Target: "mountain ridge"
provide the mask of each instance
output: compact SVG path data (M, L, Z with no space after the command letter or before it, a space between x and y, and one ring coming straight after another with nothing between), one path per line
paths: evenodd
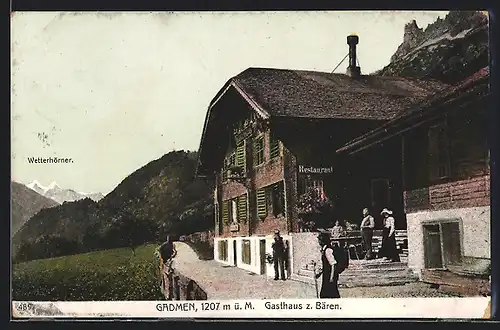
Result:
M424 29L418 27L417 23L414 19L405 25L403 42L392 56L389 64L374 73L375 75L396 76L425 79L436 79L449 84L455 84L483 68L489 65L489 45L488 18L484 13L477 11L451 11L443 18L439 18Z
M87 198L90 198L97 202L105 196L99 192L78 192L72 189L66 189L62 188L58 185L56 181L52 181L48 186L43 186L40 182L35 179L26 186L40 194L53 200L60 204L67 202L71 202Z
M169 153L158 159L152 161L130 174L108 194L98 202L86 198L73 202L66 202L51 209L40 211L21 227L12 239L14 260L19 261L44 258L110 248L139 245L146 242L162 240L165 234L179 235L211 228L214 224L210 184L201 179L194 177L197 156L195 152L176 151Z

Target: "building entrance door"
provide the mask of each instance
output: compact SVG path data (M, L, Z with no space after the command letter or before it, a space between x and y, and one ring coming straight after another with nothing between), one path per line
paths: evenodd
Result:
M438 223L432 225L424 225L424 256L425 268L431 269L436 268L443 268L441 246L441 237Z
M265 239L261 239L259 242L260 248L260 273L262 274L266 274L266 262L267 264L266 255L266 241Z
M233 240L233 252L234 266L237 266L237 244L236 240Z

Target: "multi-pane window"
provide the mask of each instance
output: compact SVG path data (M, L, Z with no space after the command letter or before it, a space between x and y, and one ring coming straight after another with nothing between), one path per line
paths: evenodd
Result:
M227 181L229 174L229 170L236 165L236 151L234 151L229 154L225 157L222 173L222 177L223 181Z
M449 140L446 122L444 122L429 128L429 157L430 155L429 169L430 179L435 180L445 178L450 176L450 169Z
M242 262L249 265L251 264L251 247L250 240L244 240L246 239L242 240Z
M257 190L256 199L257 197L257 212L258 218L262 220L266 218L267 216L272 215L276 217L284 214L284 188L283 181Z
M227 181L229 174L229 170L236 165L236 151L234 151L229 154L228 154L224 160L224 164L222 168L222 181Z
M228 259L228 244L227 240L220 240L219 242L218 240L218 245L219 259L222 260L227 261Z
M255 138L253 142L253 166L257 166L263 163L264 161L264 138L261 134L261 136Z
M238 205L237 198L234 198L230 200L230 211L231 209L230 216L230 222L234 223L238 222Z
M304 176L299 182L299 193L301 194L312 191L316 197L326 196L325 195L324 188L324 184L323 180L319 179L312 178L311 176Z

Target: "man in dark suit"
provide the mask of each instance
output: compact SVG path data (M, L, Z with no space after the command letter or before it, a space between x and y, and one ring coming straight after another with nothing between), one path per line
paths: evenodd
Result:
M283 239L280 235L279 230L275 230L274 241L272 245L273 253L274 268L275 274L274 280L279 280L280 276L282 280L286 280L285 269L285 245Z

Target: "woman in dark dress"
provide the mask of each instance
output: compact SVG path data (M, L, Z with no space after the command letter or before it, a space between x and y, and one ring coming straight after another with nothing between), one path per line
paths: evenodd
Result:
M384 217L383 227L382 240L382 244L381 248L379 252L379 256L385 260L389 260L393 262L400 262L399 253L396 246L395 233L395 220L392 216L392 212L385 207L380 214Z
M318 277L322 275L322 284L320 294L320 298L340 298L338 283L339 275L335 268L336 262L333 253L333 248L330 242L330 235L327 233L321 233L318 237L319 243L321 247L322 257L322 271L318 274L314 276Z

